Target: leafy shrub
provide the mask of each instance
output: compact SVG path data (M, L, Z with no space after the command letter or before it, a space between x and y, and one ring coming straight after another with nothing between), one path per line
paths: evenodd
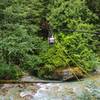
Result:
M38 36L39 26L40 21L42 13L44 8L43 9L42 1L38 0L26 0L22 1L16 0L12 1L10 0L8 1L0 1L0 10L2 14L2 16L0 16L0 52L0 58L2 58L2 60L8 64L15 65L16 65L24 69L29 70L38 64L40 61L38 56L40 51L41 51L41 43L42 41L40 37Z
M51 4L49 4L48 9L49 9L48 18L48 19L53 27L57 30L58 29L60 30L65 29L66 31L66 28L72 30L76 30L77 25L83 22L86 23L90 23L90 24L97 21L98 17L97 18L96 14L92 13L92 12L86 5L86 0L73 0L75 1L71 0L56 0Z
M22 69L30 70L35 66L37 65L35 64L39 64L40 60L39 61L40 57L39 59L39 53L43 48L41 47L42 39L36 35L30 35L28 34L26 28L25 30L25 26L17 24L16 24L12 26L14 27L13 28L14 30L10 32L10 35L4 37L0 42L1 52L3 56L3 60L7 63L10 64L19 65L17 66L24 68ZM3 47L3 51L2 49Z
M18 67L11 65L10 65L3 63L4 64L0 64L0 80L4 79L2 80L6 79L8 80L11 79L17 79L21 77L22 76L22 72Z
M39 30L40 21L43 16L45 16L49 21L53 28L57 30L67 29L74 30L83 30L87 31L88 30L90 31L94 29L94 25L90 23L97 21L98 17L90 11L86 5L86 4L85 0L55 0L56 1L48 0L46 3L45 0L22 0L6 1L2 0L1 2L0 0L0 8L1 14L0 19L0 58L9 65L17 65L23 69L30 71L32 71L40 76L50 73L54 70L59 67L68 67L68 65L73 66L77 66L77 64L83 68L88 71L91 71L94 67L96 63L95 53L93 51L88 44L92 45L92 48L94 48L92 44L94 42L92 38L93 34L72 32L68 32L66 36L64 32L61 35L61 31L58 32L55 37L57 38L56 43L53 47L49 47L48 43L45 43L48 41L43 41L38 35L40 31ZM48 12L47 14L45 13Z
M87 71L91 71L95 68L97 63L98 63L96 56L96 55L93 51L89 46L88 41L89 41L88 38L84 38L82 33L73 33L73 35L65 36L64 33L62 39L61 37L62 41L61 46L64 47L64 51L66 52L66 56L69 58L70 62L69 64L73 66L79 66L86 70Z
M49 79L50 75L51 74L53 74L51 72L55 70L57 68L61 67L65 67L66 66L66 62L69 62L69 60L65 58L67 58L65 54L66 53L64 53L62 48L59 47L61 46L57 43L52 46L50 46L50 45L46 43L45 46L45 50L42 50L39 56L40 56L40 57L42 61L42 66L38 67L37 68L38 72L38 76L40 77L44 75L45 75L46 79L48 77Z
M44 66L42 67L40 67L38 74L40 76L51 77L48 75L52 74L53 71L57 68L68 68L68 66L78 66L82 68L82 70L84 70L88 72L90 72L95 68L98 63L98 61L96 57L96 55L91 48L89 43L90 43L91 40L92 42L92 34L90 33L81 33L73 32L73 33L66 35L63 33L58 34L60 35L55 35L56 41L55 45L49 47L47 51L41 52L41 58L44 64ZM87 25L86 26L87 28Z

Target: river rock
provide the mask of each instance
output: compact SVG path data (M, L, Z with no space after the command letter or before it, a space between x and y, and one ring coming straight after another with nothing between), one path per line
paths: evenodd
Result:
M62 81L71 80L73 79L73 80L84 77L84 75L82 71L79 67L73 67L71 68L62 69L60 68L55 70L52 75L52 79L59 80L64 80Z
M29 91L24 91L20 93L20 97L24 98L26 100L32 100L33 96L33 93Z

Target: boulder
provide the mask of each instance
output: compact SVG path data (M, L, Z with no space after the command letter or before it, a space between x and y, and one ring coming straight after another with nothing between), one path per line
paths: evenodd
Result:
M69 68L61 68L63 69L59 68L57 69L53 72L52 77L52 79L57 80L63 80L64 81L69 80L73 80L84 77L84 73L82 71L79 67L71 67Z

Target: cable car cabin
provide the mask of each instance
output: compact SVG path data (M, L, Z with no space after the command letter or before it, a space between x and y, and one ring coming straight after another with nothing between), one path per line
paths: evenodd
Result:
M54 38L52 34L53 34L48 21L47 22L46 18L43 18L40 23L40 26L41 32L40 32L44 40L48 39L48 43L50 44L54 44Z
M52 45L53 43L54 45L55 40L53 36L52 34L52 36L48 38L48 43Z

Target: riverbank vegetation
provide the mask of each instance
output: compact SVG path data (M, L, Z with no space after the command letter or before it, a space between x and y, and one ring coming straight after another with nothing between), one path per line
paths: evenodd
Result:
M98 5L99 1L100 0L92 0L93 2L89 1L91 0L47 0L49 1L43 0L0 0L0 79L14 79L19 78L23 73L23 71L26 71L34 75L34 74L38 76L38 77L42 77L47 76L53 73L56 69L61 68L75 67L79 67L86 72L90 72L98 66L100 60L99 53L98 53L100 49L99 47L99 43L100 35L98 35L100 30L99 31L100 21L100 16L98 12L100 12L100 9ZM53 34L55 39L55 43L53 45L49 45L47 38L45 40L44 38L41 34L41 28L40 23L43 18L46 18L49 24L52 28ZM5 77L8 76L9 74L9 78ZM96 34L97 30L99 32ZM68 31L68 30L72 30L73 31ZM94 3L92 3L95 2L95 6Z

